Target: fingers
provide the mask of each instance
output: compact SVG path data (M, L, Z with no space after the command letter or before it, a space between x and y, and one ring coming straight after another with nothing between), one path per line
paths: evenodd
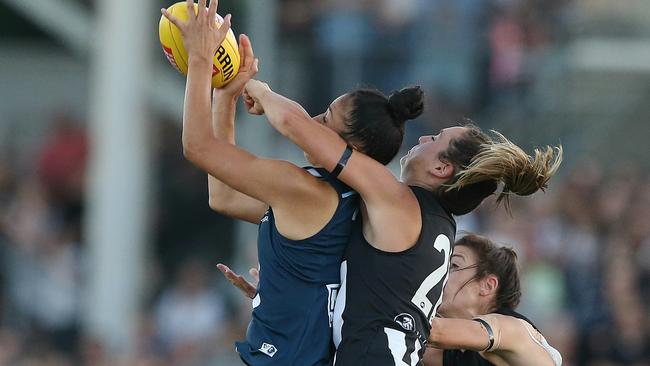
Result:
M242 72L246 70L248 60L246 58L246 54L245 54L243 41L242 41L244 34L240 34L239 38L238 53L239 51L241 65L239 70Z
M224 20L223 24L219 27L218 31L223 40L226 36L231 27L231 14L227 14L224 18Z
M232 271L229 267L223 264L217 264L217 268L221 271L228 280L234 284L234 281L236 281L238 277L236 273Z
M199 16L203 14L205 14L206 4L206 0L198 0L198 14Z
M230 271L229 267L223 264L219 263L218 265L217 263L217 268L223 273L225 274L228 271Z
M259 273L258 269L254 268L252 268L249 270L249 274L253 277L256 282L259 282Z
M168 9L162 8L161 9L161 13L173 24L183 32L184 32L185 22L182 21L169 12Z
M242 33L239 38L240 38L240 54L243 60L242 64L242 68L246 71L250 69L253 65L255 60L254 53L251 42L248 36Z
M251 71L252 76L254 76L258 73L258 69L259 59L257 58L255 58Z
M210 0L210 3L208 9L208 24L213 28L216 21L216 16L218 0Z
M197 14L195 13L194 8L194 0L186 0L186 5L187 9L188 19L190 22L192 19L196 19ZM194 15L194 17L191 16Z

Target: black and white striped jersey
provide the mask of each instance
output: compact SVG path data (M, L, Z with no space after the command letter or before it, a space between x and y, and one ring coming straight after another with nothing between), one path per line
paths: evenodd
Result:
M335 305L334 324L334 340L337 348L335 366L355 366L420 365L429 333L431 320L441 302L443 288L447 282L449 265L456 229L455 219L442 207L434 193L418 187L411 187L420 204L422 219L422 230L416 244L407 250L399 253L384 252L373 247L364 239L360 214L356 219L356 224L345 252L345 259L341 266L341 288Z

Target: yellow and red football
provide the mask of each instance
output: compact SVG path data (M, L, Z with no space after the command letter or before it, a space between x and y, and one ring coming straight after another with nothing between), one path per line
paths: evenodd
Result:
M222 87L232 80L238 73L240 65L240 58L237 41L232 29L230 29L225 39L220 46L214 56L213 61L212 84L214 88ZM187 75L188 69L188 55L183 42L181 31L163 15L160 20L159 25L159 36L161 45L164 53L171 65L184 75ZM187 21L188 17L187 4L183 1L174 4L168 8L169 12L180 20ZM223 19L217 14L217 25L223 24ZM194 3L194 12L198 13L198 5Z

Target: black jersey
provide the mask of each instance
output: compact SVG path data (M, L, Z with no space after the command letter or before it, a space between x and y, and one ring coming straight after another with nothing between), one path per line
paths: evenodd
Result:
M496 366L480 356L479 352L459 350L445 350L443 353L443 366ZM536 329L535 325L527 318L511 309L505 308L501 308L494 312L503 315L510 316L524 320L530 324Z
M430 330L430 322L441 302L442 292L448 277L449 261L453 246L456 229L454 217L442 207L434 193L418 187L411 187L421 207L422 227L420 235L414 246L402 252L396 253L385 252L372 247L365 239L362 232L362 218L358 217L345 253L345 259L341 266L341 288L336 302L334 324L334 340L337 347L335 366L350 366L421 365L421 360Z

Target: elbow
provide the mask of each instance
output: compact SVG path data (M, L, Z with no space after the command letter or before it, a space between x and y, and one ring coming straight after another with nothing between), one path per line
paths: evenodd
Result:
M295 129L295 118L293 118L292 113L288 112L289 111L285 111L279 115L277 121L277 129L284 135L288 137L293 134L293 130Z
M208 201L208 205L212 211L214 211L221 214L225 214L227 213L227 209L222 200L216 199L218 198L210 194Z
M195 149L189 148L184 145L183 148L183 155L186 160L194 164L196 163L197 159L197 153Z
M183 155L185 159L192 163L196 165L200 158L202 154L201 150L200 145L189 139L184 136L182 142Z

